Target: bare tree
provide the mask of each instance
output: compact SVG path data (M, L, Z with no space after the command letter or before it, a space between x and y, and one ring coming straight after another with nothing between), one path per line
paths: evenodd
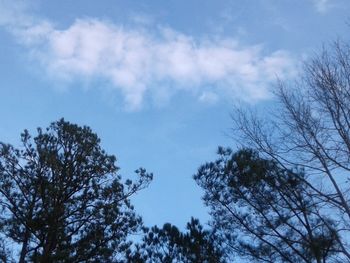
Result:
M350 227L349 179L350 165L350 46L340 41L334 43L331 47L314 56L314 58L305 63L304 70L299 79L293 83L286 83L279 80L275 93L279 106L269 115L260 115L238 107L232 115L234 122L234 136L245 146L253 147L276 161L284 167L297 167L303 169L308 176L303 179L312 191L312 195L323 204L318 214L329 214L336 223L336 229L340 244L340 252L345 261L350 262L350 247L349 243Z

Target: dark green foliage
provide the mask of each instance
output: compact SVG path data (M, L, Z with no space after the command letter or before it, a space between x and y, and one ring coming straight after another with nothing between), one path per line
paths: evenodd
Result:
M129 263L177 263L217 263L224 262L223 254L215 242L210 232L203 229L198 220L192 218L190 222L187 225L187 232L183 233L176 227L168 223L164 225L161 229L155 226L147 230L142 243L136 246L136 250L129 258Z
M27 130L21 135L22 147L17 149L10 145L0 143L0 196L2 232L6 237L21 246L19 262L110 262L125 252L130 245L127 239L128 235L139 230L141 226L141 218L134 213L133 208L128 197L148 184L153 177L143 169L138 169L139 180L136 184L129 181L124 184L116 173L118 169L115 156L107 154L100 146L100 139L86 126L82 127L72 124L61 119L49 126L46 130L38 129L38 135L32 139Z
M334 223L327 217L323 215L321 208L311 194L311 190L302 171L282 169L276 162L261 158L255 151L244 149L234 153L229 149L219 148L219 159L202 166L194 177L196 181L205 191L204 200L206 205L210 207L213 220L213 228L218 239L223 240L225 251L229 254L246 257L252 260L260 262L323 262L332 258L337 251L339 238L334 230Z

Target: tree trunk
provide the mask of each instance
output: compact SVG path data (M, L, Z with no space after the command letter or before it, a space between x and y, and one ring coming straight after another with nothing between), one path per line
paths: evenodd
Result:
M21 252L20 255L19 263L25 263L25 259L27 252L28 246L28 242L30 235L29 230L26 230L25 236L24 239L22 246Z

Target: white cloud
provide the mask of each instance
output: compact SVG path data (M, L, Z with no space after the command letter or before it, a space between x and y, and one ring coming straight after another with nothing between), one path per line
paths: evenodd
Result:
M213 92L209 91L205 91L200 95L199 100L201 102L207 104L215 104L218 100L219 99L217 94Z
M326 13L329 9L331 6L331 0L312 0L315 7L317 11L317 12L322 13Z
M279 50L270 54L265 54L260 46L240 46L236 39L218 38L197 39L168 28L158 28L156 32L150 29L140 28L128 28L98 19L78 19L66 29L58 29L49 21L29 16L20 8L12 8L8 11L0 11L0 24L7 27L16 37L36 58L49 75L65 79L77 79L102 78L111 82L112 86L123 94L127 105L130 109L138 109L142 104L145 93L157 94L157 87L166 85L173 89L190 91L194 94L199 94L199 101L212 103L218 99L218 92L214 89L220 89L224 96L231 95L240 99L255 100L262 99L268 96L267 88L277 75L283 78L292 74L294 67L293 61L287 52ZM202 86L213 87L211 91L201 91ZM1 0L0 7L5 1Z

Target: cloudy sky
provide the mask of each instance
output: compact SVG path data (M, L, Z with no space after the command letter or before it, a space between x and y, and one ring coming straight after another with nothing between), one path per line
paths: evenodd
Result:
M19 146L19 134L25 127L34 133L37 126L46 127L49 123L62 117L74 123L89 125L100 136L104 148L117 156L122 175L131 175L135 169L141 166L154 173L154 183L134 199L137 211L142 214L147 225L162 224L167 221L182 226L193 216L206 221L208 217L200 199L201 192L191 178L200 164L213 159L218 145L236 147L230 137L232 106L238 102L265 108L273 104L270 92L277 78L291 82L297 75L303 61L338 37L347 41L350 19L350 2L346 0L253 0L249 1L227 0L151 0L147 1L135 0L124 1L118 0L33 0L29 1L0 0L0 119L0 140Z

